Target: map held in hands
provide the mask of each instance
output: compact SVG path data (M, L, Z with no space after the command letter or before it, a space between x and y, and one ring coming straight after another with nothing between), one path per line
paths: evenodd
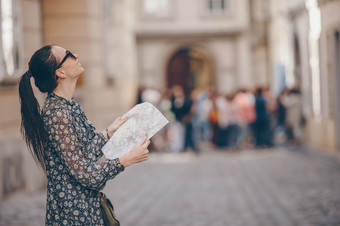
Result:
M169 122L158 109L148 102L145 102L137 105L127 112L124 116L128 117L128 119L113 135L103 147L102 151L107 159L113 159L118 158L122 156L131 151L134 146L145 138L149 139L155 134Z

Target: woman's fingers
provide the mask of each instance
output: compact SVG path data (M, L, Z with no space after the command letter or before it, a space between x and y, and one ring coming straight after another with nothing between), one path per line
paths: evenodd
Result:
M128 120L128 117L124 116L125 117L118 117L117 119L117 123L118 125L117 126L119 127L123 124Z
M150 142L150 140L147 140L143 143L143 147L146 148L149 146Z
M128 120L128 117L126 116L122 117L120 117L120 121L122 125L123 124Z
M146 142L146 138L144 138L136 145L140 146L144 146L142 145Z

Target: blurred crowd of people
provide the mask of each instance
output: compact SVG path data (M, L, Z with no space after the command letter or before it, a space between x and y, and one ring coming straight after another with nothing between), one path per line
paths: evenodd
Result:
M247 90L243 89L228 95L222 95L216 92L216 89L212 85L203 90L194 90L187 94L181 86L177 85L162 93L154 89L139 89L137 103L146 102L150 102L160 110L170 122L162 131L158 133L151 139L152 143L151 149L156 150L170 150L174 152L180 152L191 150L198 153L202 142L208 142L213 148L239 150L247 148L271 148L278 144L287 143L298 145L302 144L303 135L302 128L305 122L302 111L302 100L299 88L285 89L277 98L272 94L268 88L258 88L254 90Z

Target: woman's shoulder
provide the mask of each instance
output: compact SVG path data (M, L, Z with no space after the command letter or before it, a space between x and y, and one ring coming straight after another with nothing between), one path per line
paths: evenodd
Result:
M51 101L46 101L41 111L41 116L44 117L48 117L52 115L57 113L59 114L61 113L66 115L70 114L71 109L67 106L64 105L57 102Z
M46 116L46 112L48 116L51 112L57 110L68 113L71 109L71 105L65 100L60 98L58 98L58 96L53 93L51 93L46 97L45 102L42 108L41 113L42 116Z

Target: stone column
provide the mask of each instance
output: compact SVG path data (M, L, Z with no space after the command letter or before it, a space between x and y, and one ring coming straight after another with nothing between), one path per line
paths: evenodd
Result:
M237 82L239 87L245 88L249 88L253 86L253 77L251 73L252 72L251 67L252 67L251 62L250 42L247 34L245 33L240 35L238 39L236 39L236 43L237 47L236 46L237 67Z

